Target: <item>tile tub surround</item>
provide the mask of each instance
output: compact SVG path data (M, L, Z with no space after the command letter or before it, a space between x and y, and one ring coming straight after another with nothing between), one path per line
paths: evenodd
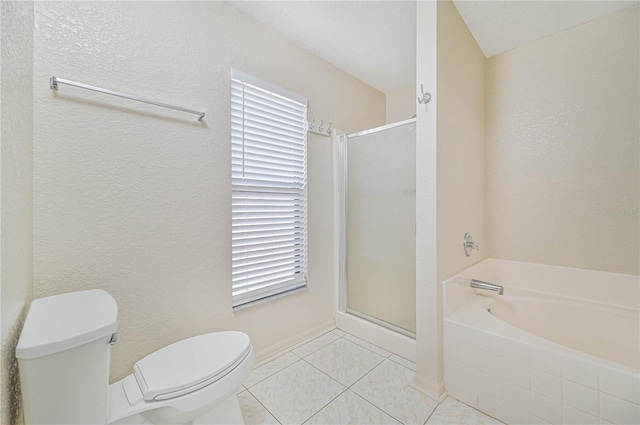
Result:
M473 327L446 319L444 324L445 384L449 395L465 403L509 424L536 423L571 424L596 424L601 423L640 424L640 404L639 400L640 376L637 372L584 358L578 354L569 354L560 347L556 349L526 344L473 328Z
M571 424L596 424L601 423L640 424L640 374L638 370L559 345L525 332L488 314L471 288L460 284L471 275L491 281L491 274L480 264L475 271L464 273L445 282L445 312L444 329L445 385L449 394L463 402L509 424L536 423ZM505 294L512 291L508 281L492 281L505 285ZM510 264L511 270L503 271L502 276L508 276L516 267ZM592 288L585 288L583 295L598 292ZM608 298L609 304L614 305L617 300ZM536 289L528 281L528 290ZM572 273L566 270L561 270L566 276ZM552 288L545 283L547 292Z
M246 425L269 424L442 424L492 425L501 423L449 397L439 407L436 402L426 399L408 385L415 373L415 363L380 348L370 343L336 329L320 336L292 350L256 367L237 394Z

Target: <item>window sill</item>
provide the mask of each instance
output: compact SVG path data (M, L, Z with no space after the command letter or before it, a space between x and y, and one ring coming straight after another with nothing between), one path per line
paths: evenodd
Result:
M239 305L232 308L233 312L239 311L251 307L269 302L286 296L303 292L308 291L308 285L287 291L274 295L260 299L249 302L248 303Z

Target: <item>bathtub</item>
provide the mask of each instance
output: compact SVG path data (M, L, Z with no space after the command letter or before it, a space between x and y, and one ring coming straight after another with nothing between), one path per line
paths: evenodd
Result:
M640 279L636 276L489 259L444 282L444 358L446 391L452 396L508 424L640 424L640 320L639 315ZM469 287L471 278L503 285L505 289L503 296Z

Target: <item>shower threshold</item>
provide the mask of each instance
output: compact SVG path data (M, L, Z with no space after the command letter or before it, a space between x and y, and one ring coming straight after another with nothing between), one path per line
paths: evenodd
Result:
M347 313L368 321L388 329L406 336L415 340L416 334L408 330L390 323L352 309L347 308Z
M337 311L335 316L336 326L348 333L377 346L387 351L414 362L416 361L416 342L415 337L407 336L406 333L412 334L403 328L404 334L390 329L389 324L374 318L379 323L363 318L361 313L357 312L354 314L350 312ZM402 328L394 327L398 329Z

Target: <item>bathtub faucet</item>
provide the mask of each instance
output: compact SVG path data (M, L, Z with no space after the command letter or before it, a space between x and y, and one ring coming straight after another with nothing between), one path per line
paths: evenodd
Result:
M471 287L481 289L494 291L498 292L499 295L503 295L504 290L503 286L486 282L474 279L471 279Z

